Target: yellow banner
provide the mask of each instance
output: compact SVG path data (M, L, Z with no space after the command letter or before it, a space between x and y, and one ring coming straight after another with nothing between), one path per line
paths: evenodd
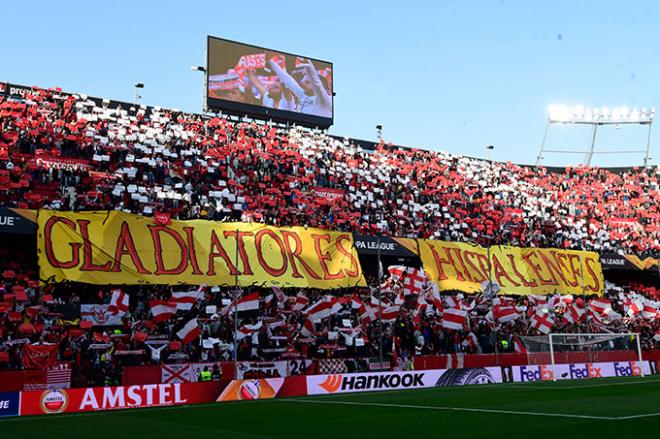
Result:
M156 223L154 219L115 211L105 212L57 212L40 210L38 216L38 243L40 278L46 282L75 281L96 284L183 284L234 285L237 269L239 286L311 287L325 289L366 285L351 234L299 227L282 228L246 223L222 223L203 220L175 221L165 225Z
M429 279L437 283L441 290L457 290L467 292L480 292L482 282L491 280L500 286L501 294L521 295L536 294L573 294L602 295L604 284L602 270L598 254L593 252L556 249L523 248L507 246L499 246L488 249L473 244L428 240L419 240L420 255L422 263Z

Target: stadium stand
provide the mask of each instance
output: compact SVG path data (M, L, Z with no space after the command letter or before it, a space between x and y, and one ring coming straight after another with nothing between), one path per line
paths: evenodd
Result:
M60 91L35 89L19 97L0 97L0 206L30 209L83 210L120 210L149 216L157 212L170 212L173 218L255 222L284 226L309 226L371 235L430 238L490 245L504 244L654 255L660 252L660 168L630 169L613 172L597 168L571 167L559 172L383 144L369 150L348 139L338 139L319 132L196 115L158 108L123 106ZM483 304L483 296L457 293L440 297L429 288L413 293L404 290L405 274L391 267L380 286L372 275L367 288L327 291L304 289L245 289L243 294L258 293L258 308L240 315L238 360L365 358L378 356L381 329L388 360L426 354L507 352L516 350L518 336L557 332L641 332L644 350L660 349L660 322L657 309L658 290L652 285L629 282L606 285L605 302L591 297L502 297L495 308ZM69 283L40 286L33 254L15 252L4 242L1 270L0 339L10 341L0 346L0 369L26 369L26 346L55 346L51 364L65 363L73 369L74 385L87 386L120 382L122 366L176 361L209 362L230 360L234 332L231 317L224 312L234 293L230 288L142 286L106 287ZM79 319L80 305L115 305L119 292L128 295L130 303L112 332L84 325L71 328L65 322ZM196 300L162 319L155 318L156 301L170 301L174 292L189 292ZM182 344L177 333L194 317L203 323L201 337L210 344ZM443 308L468 311L460 329L449 327L436 316ZM310 326L308 316L320 299L331 303L333 312ZM378 288L383 294L380 311L372 296ZM540 308L546 309L543 320L534 317ZM494 321L501 324L497 332L492 330Z

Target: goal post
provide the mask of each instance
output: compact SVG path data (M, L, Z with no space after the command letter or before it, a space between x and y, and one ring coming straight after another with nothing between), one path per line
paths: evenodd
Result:
M635 362L639 364L639 375L644 376L640 334L636 333L551 333L543 336L523 336L519 337L522 349L527 355L528 364L549 365L551 369L553 382L558 379L558 365L570 363L600 363L623 362Z
M549 333L548 337L551 363L553 374L553 381L557 381L556 364L567 363L566 358L569 353L575 354L579 353L589 363L616 361L628 361L632 358L639 363L640 376L644 376L640 337L639 333L557 333Z

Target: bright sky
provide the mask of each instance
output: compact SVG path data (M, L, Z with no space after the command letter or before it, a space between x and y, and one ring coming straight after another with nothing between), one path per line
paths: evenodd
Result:
M59 2L51 1L5 2L2 7L2 58L0 80L31 85L59 86L66 90L122 100L132 101L132 84L144 81L143 103L192 111L201 110L202 75L190 70L191 65L203 64L207 34L335 62L335 134L375 140L375 125L383 124L385 140L404 145L486 157L485 145L494 144L493 159L534 164L542 140L548 104L559 103L593 106L660 107L660 2L652 1L476 1L341 1L160 1L118 2ZM645 146L646 132L638 127L604 130L598 142L603 150L622 148L638 150ZM586 147L590 136L589 128L559 127L550 131L548 147ZM642 154L596 156L596 165L634 165L642 162ZM561 156L547 154L546 164L581 163L583 155ZM660 164L660 133L656 133L651 146L652 163Z

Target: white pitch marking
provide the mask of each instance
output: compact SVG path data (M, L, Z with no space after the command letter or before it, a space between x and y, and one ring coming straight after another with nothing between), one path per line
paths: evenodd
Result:
M620 419L615 417L597 416L570 414L553 413L531 412L491 409L472 408L460 407L431 406L396 404L360 402L329 400L312 400L290 399L288 398L282 401L288 401L305 403L338 404L347 405L370 406L398 408L408 408L432 410L455 411L478 412L484 413L505 414L525 415L532 416L560 417L569 418L587 419L610 420Z
M528 389L532 388L535 390L554 390L575 389L594 388L603 387L622 386L657 383L660 383L660 380L656 379L648 379L644 380L629 382L603 383L599 384L590 384L566 386L562 386L558 385L554 386L550 386L536 385L536 383L541 383L543 382L524 383L520 382L514 383L506 383L507 385L511 385L512 388L519 388ZM549 383L551 381L544 381L545 383ZM563 381L559 381L555 383L560 383Z
M623 416L616 418L620 420L625 420L641 418L650 417L660 416L660 411L659 413L639 414L635 415Z

